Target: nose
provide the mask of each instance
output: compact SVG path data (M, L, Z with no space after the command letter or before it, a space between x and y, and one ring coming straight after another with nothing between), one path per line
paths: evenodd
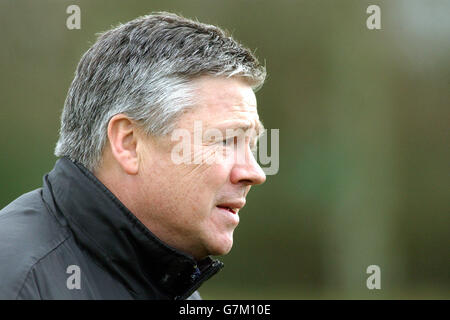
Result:
M258 185L264 183L266 179L266 176L264 172L257 162L252 152L247 152L245 159L245 162L239 161L235 163L233 167L230 175L230 179L233 184L242 184L251 186L254 185Z

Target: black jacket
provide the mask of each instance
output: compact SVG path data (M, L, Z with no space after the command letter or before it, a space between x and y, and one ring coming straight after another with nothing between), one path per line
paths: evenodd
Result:
M22 195L0 211L0 299L199 299L200 295L196 291L202 283L221 269L224 265L219 261L207 258L197 263L192 257L178 251L159 240L89 171L81 165L66 158L60 158L50 173L44 176L43 187Z

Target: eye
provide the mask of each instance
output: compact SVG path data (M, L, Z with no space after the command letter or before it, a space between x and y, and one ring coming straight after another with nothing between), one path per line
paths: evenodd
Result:
M229 146L235 143L236 137L230 137L230 138L222 140L222 145L225 146Z

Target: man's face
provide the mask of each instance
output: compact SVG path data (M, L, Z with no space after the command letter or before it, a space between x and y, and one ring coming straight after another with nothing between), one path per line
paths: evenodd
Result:
M174 139L172 135L151 139L142 150L143 155L140 159L139 179L141 187L139 195L145 199L138 216L153 233L165 242L200 259L208 255L222 255L229 252L233 243L233 232L239 222L239 210L245 203L245 198L252 185L260 184L265 181L265 175L253 156L251 148L256 144L256 137L252 132L263 130L258 116L255 96L250 86L245 82L236 78L221 78L203 77L194 81L197 87L195 107L182 115L177 123L177 129L190 134L182 139ZM190 148L191 161L177 163L173 160L174 148L181 143ZM222 137L204 135L212 129L221 132ZM229 130L247 127L246 135L242 135L244 130ZM236 148L236 141L243 143ZM199 128L204 133L199 135Z

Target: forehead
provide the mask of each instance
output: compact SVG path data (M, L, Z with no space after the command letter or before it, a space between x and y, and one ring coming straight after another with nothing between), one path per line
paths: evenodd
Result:
M213 127L222 128L233 127L252 128L262 131L262 123L260 122L257 110L257 104L256 97L250 85L242 79L236 78L223 78L203 77L194 81L196 88L194 98L196 102L196 106L189 115L190 120L202 120L204 127Z

